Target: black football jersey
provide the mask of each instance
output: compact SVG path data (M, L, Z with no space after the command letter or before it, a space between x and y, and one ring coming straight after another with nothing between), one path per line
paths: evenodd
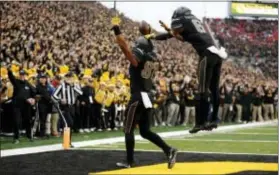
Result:
M139 61L139 58L137 58L139 62L138 66L136 67L132 65L131 64L129 69L130 79L130 84L131 94L140 94L141 91L147 92L151 91L153 87L153 82L152 80L154 76L155 72L155 60L142 58Z
M193 15L189 15L184 17L184 30L181 34L184 40L185 41L189 42L195 49L198 53L200 55L209 47L214 45L214 44L210 36L206 31L204 27L202 22L197 18Z

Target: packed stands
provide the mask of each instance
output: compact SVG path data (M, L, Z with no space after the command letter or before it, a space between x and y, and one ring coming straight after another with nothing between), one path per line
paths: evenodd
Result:
M114 14L112 9L107 8L97 2L1 2L2 11L1 28L1 72L2 88L1 101L4 114L4 123L10 123L11 100L13 87L9 81L5 65L12 64L13 75L17 76L19 70L24 69L28 74L28 79L32 85L36 85L36 77L41 72L46 72L49 76L48 81L55 89L68 72L73 72L75 77L75 83L84 86L84 76L92 78L92 85L96 93L94 98L101 106L100 110L105 111L102 107L109 89L113 88L116 98L107 105L115 105L117 112L115 121L117 127L123 126L123 115L129 96L128 63L114 41L114 36L110 29L110 20ZM275 62L277 66L277 50L278 34L277 21L253 21L229 19L207 19L218 37L224 39L226 48L231 56L265 60L259 62L257 66L261 67L265 74L260 74L239 66L233 61L224 62L222 70L222 85L227 84L230 88L235 84L248 88L250 93L263 84L268 85L272 92L276 92L277 84L275 78L277 74ZM175 110L168 107L173 103L183 112L185 107L190 88L195 92L197 87L196 66L197 68L198 57L191 45L171 39L165 42L156 42L155 44L160 62L158 71L155 78L157 87L157 97L154 105L161 118L154 119L154 125L174 125L187 124L184 113L177 113L177 121L168 122L168 111ZM131 42L139 36L137 23L121 14L123 32L126 38ZM169 100L169 82L174 83L175 95L179 96L179 89L186 75L192 78L185 91L178 101ZM93 123L78 124L73 128L78 132L88 131L109 129ZM3 132L11 132L11 127L5 126ZM75 122L79 120L81 114L77 113ZM229 101L225 103L233 105L236 101ZM52 135L57 135L58 131L53 131ZM98 94L100 89L105 93Z

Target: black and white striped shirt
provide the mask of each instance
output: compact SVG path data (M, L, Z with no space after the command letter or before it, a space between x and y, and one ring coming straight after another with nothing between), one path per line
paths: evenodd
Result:
M68 83L63 82L55 91L53 95L53 97L57 100L66 100L66 104L68 105L72 105L75 104L77 96L83 94L79 85L76 84L71 86L72 85L66 84Z

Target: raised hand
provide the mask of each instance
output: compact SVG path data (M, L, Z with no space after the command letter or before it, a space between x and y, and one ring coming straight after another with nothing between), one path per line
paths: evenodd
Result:
M119 26L120 22L121 24L121 19L117 16L116 16L111 19L111 23L113 27L115 26Z
M161 23L161 27L162 27L168 32L172 31L171 30L163 21L159 20L160 25Z

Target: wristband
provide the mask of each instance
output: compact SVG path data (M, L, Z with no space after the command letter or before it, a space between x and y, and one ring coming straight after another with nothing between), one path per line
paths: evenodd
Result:
M116 36L121 34L121 32L119 26L115 26L111 29L113 29L114 33Z

